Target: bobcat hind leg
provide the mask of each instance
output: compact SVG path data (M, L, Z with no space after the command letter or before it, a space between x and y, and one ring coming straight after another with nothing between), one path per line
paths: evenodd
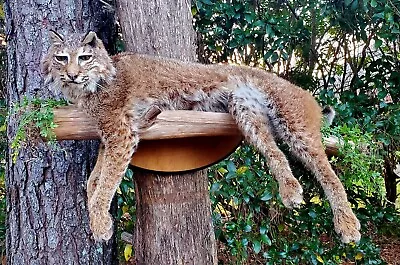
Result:
M303 200L302 193L302 188L299 182L292 174L288 161L283 153L276 144L270 125L270 123L265 113L264 96L260 91L248 84L239 83L238 87L232 94L229 100L228 108L230 113L244 136L246 141L252 145L263 154L266 159L267 164L273 177L278 181L279 187L279 191L283 204L288 208L298 207Z
M309 124L310 126L304 126L296 132L296 127L292 126L291 129L293 131L286 130L278 132L281 137L290 147L291 153L297 157L313 173L323 189L332 209L335 230L341 237L342 242L346 243L359 241L361 236L359 231L360 229L360 224L353 212L348 201L345 190L340 180L332 169L327 157L321 140L322 137L318 126L312 126L314 124ZM321 121L315 121L319 124Z

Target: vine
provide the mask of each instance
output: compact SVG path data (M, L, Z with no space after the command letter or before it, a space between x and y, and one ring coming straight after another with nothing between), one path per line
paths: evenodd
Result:
M34 98L30 99L24 97L20 104L15 105L10 114L11 115L16 115L20 116L19 123L13 140L11 143L11 149L13 150L12 157L13 161L15 162L18 156L20 148L25 145L28 139L37 138L37 135L47 140L50 146L54 146L56 142L56 136L53 130L58 126L54 122L54 115L53 108L67 105L67 101L63 100L47 99Z

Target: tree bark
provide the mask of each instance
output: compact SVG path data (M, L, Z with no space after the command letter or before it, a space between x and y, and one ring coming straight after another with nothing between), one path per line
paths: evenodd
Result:
M115 241L113 240L106 244L97 244L91 238L91 233L89 228L86 201L86 179L95 161L98 144L94 141L66 141L60 143L60 150L52 150L44 143L34 144L30 141L20 151L17 159L14 163L11 157L12 150L8 149L6 185L7 209L7 233L6 238L7 264L19 265L38 264L115 264ZM79 1L68 0L60 1L34 1L14 0L6 2L7 34L8 77L7 84L7 103L9 111L24 97L39 97L44 98L60 96L44 86L40 72L40 60L49 46L48 29L54 29L65 35L74 31L85 31L98 28L102 22L108 22L104 19L105 11L99 8L99 2L87 0ZM12 141L16 131L19 117L12 115L9 120L7 131L8 144Z
M185 61L196 61L195 33L192 26L191 3L189 0L178 0L174 1L158 0L149 1L147 0L138 0L134 1L126 0L117 0L117 7L123 35L127 51L145 54L158 55L166 57L179 59Z
M177 174L165 175L149 172L135 171L135 184L137 204L137 222L135 236L135 258L138 265L149 264L165 265L170 264L217 264L215 241L211 216L210 202L207 183L207 175L205 171L200 171L187 174ZM194 61L196 56L195 41L195 34L192 26L191 5L189 0L168 1L162 0L147 1L141 0L136 1L118 0L117 5L122 30L127 50L136 52L175 58L186 61Z
M397 179L398 177L394 171L396 166L396 161L390 157L392 155L386 155L384 159L384 168L385 168L384 172L384 176L386 193L386 199L393 204L390 205L394 207L397 199Z
M214 232L210 212L210 202L208 189L207 172L203 170L185 174L153 174L145 171L135 170L135 188L137 204L137 217L135 239L135 251L137 265L162 264L205 264L217 264Z

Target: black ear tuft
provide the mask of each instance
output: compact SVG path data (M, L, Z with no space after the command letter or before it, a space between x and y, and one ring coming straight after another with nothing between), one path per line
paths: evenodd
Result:
M82 42L85 45L89 45L93 47L96 47L98 43L98 38L95 32L91 31L89 31L83 39Z
M60 44L64 42L64 39L62 35L53 30L51 30L50 29L49 34L52 44Z

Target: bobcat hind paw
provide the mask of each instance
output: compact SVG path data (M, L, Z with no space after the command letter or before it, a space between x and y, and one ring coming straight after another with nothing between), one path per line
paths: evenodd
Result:
M344 209L336 210L334 214L334 222L335 230L340 236L343 243L357 242L361 240L361 235L359 231L361 227L359 221L354 214L350 208L346 209Z

